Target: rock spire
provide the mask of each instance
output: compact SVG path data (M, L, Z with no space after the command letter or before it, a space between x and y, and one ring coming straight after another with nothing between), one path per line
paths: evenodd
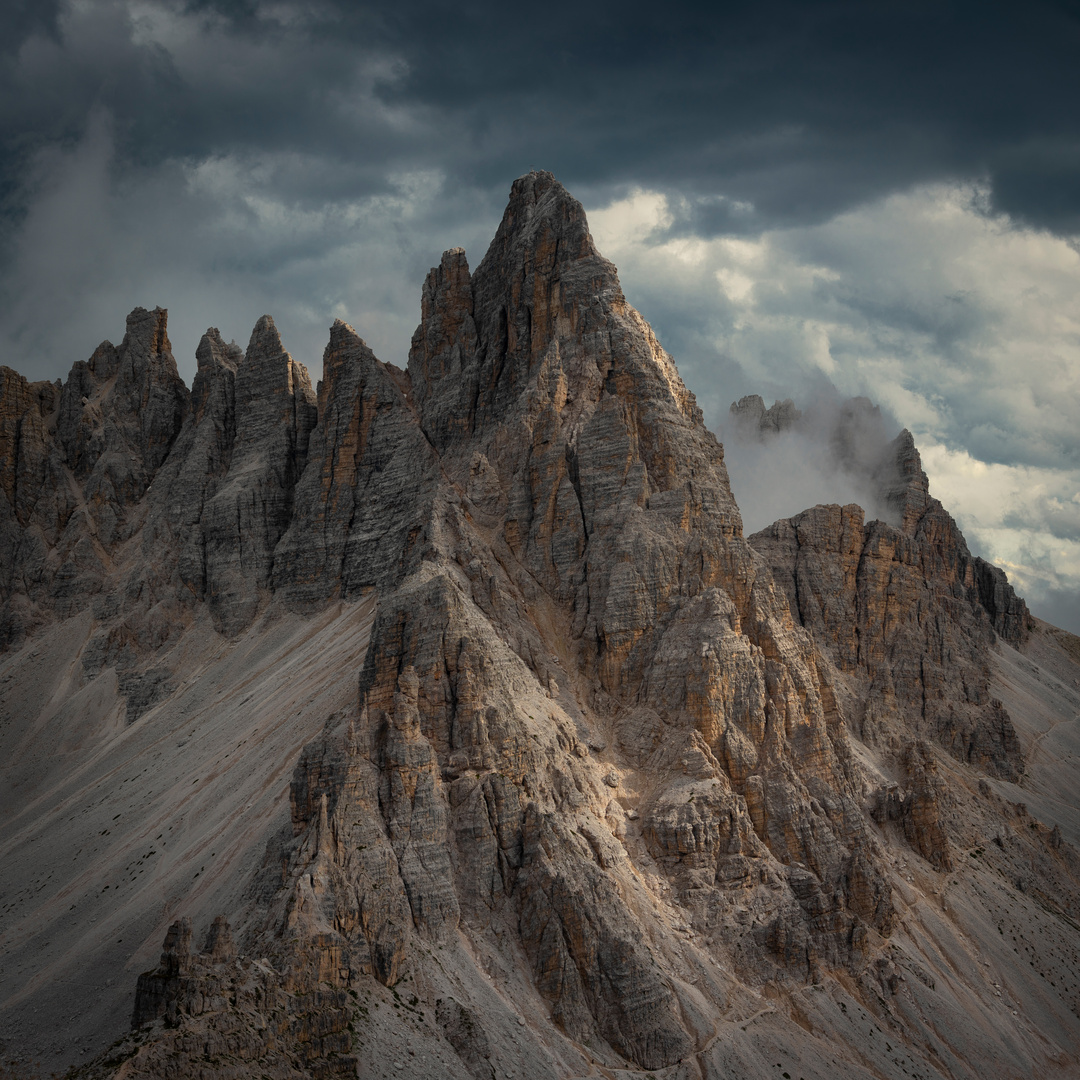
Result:
M921 908L895 868L910 858L932 890L951 888L971 836L956 807L983 823L1006 813L978 786L1017 780L1026 765L1008 709L991 694L991 649L1024 643L1028 613L996 570L971 558L958 528L930 494L912 438L901 433L877 477L898 523L866 522L859 506L818 506L745 538L719 445L668 355L622 293L615 268L596 251L582 206L547 172L516 180L494 241L473 272L460 248L446 252L425 280L406 371L380 361L348 324L333 324L317 393L266 315L243 352L208 329L190 395L175 376L162 311L133 313L120 350L106 343L59 388L0 370L0 539L5 553L0 642L13 647L45 623L83 618L71 668L130 693L132 724L157 724L159 702L191 692L195 681L158 663L212 625L231 642L270 639L276 620L317 621L330 608L372 603L370 635L348 671L349 704L318 724L295 762L282 822L233 910L213 921L200 954L184 917L172 923L158 967L138 979L133 1035L117 1077L208 1075L336 1076L385 1065L398 1032L425 1055L415 1075L581 1075L603 1071L757 1075L762 1054L797 1046L807 1074L896 1075L890 1058L864 1045L871 1012L922 1071L938 1068L937 1017L991 999L981 969L952 962L938 992L923 963L953 946L938 909ZM1034 867L1079 918L1080 870L1061 837L1043 844L1037 823L1001 840L1002 866ZM1042 1041L989 1031L985 1045L965 1049L976 1073L1008 1052L1031 1071L1047 1060ZM743 406L760 423L788 423L797 409L766 410L760 399ZM272 724L303 706L283 691L264 718ZM285 766L253 762L275 786ZM218 757L198 779L213 784ZM376 1000L390 1016L371 1023Z

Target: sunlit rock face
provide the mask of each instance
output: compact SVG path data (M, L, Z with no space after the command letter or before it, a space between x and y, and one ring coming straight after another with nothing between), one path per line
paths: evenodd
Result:
M280 795L258 828L240 813L195 835L199 874L171 892L166 916L148 891L129 900L160 963L135 981L134 1034L93 1066L93 1075L324 1077L387 1069L415 1077L642 1075L771 1076L781 1057L798 1076L1002 1075L1076 1061L1080 1024L1064 989L1042 1019L1001 1020L1007 920L1059 949L1063 988L1080 907L1076 856L1068 841L1001 798L1027 770L1026 748L992 684L991 652L1025 646L1033 624L999 571L971 557L952 519L933 499L906 431L871 469L896 522L868 521L859 506L818 506L745 539L719 445L653 332L623 296L615 269L595 249L581 205L547 172L518 179L493 243L474 272L457 248L425 280L407 371L381 362L346 323L333 325L317 392L264 316L244 353L208 330L191 394L171 378L163 312L134 314L121 351L105 345L60 389L1 371L3 641L15 651L62 618L83 618L86 629L70 648L80 679L128 705L122 732L164 723L174 705L183 747L197 679L182 663L211 634L197 677L223 680L227 656L293 626L311 656L331 647L352 609L368 613L355 661L333 670L337 707L310 718L303 748L248 760ZM257 727L300 716L321 690L298 671L258 701ZM244 737L207 755L193 784L225 785L225 758L247 754ZM760 398L743 409L760 427L795 422L797 409L766 410ZM205 849L232 853L207 887ZM245 684L230 720L239 725L257 688ZM197 953L189 909L211 926ZM1037 988L1019 980L1009 1001L1036 1001ZM1019 886L1037 869L1041 900Z

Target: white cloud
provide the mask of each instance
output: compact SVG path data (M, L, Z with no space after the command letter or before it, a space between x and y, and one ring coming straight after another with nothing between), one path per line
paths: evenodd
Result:
M1016 589L1036 607L1048 593L1074 592L1080 589L1080 469L1016 466L982 462L965 451L927 442L921 450L924 466L931 479L931 492L951 510L972 546L1006 570ZM1080 603L1074 616L1080 620Z
M829 384L843 396L863 395L879 403L914 433L935 493L956 516L975 551L1004 566L1037 610L1040 595L1076 594L1075 630L1080 628L1080 256L1074 243L988 214L989 192L978 185L933 185L865 205L818 226L769 231L754 239L664 238L673 216L663 194L641 190L591 216L598 247L619 266L626 294L655 325L722 436L728 402L748 392L807 401ZM787 471L781 462L729 453L733 486L755 528L788 497L790 514L815 501L844 501L851 485L809 465L805 455Z

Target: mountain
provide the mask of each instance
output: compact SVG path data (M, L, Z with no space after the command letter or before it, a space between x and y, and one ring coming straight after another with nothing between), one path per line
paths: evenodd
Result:
M264 316L244 353L208 330L190 393L176 374L163 310L133 312L120 348L104 343L61 384L35 383L0 368L0 639L3 1052L87 1077L663 1077L1071 1077L1080 1065L1080 824L1075 802L1080 640L1033 619L1000 570L975 557L929 487L910 434L880 444L863 464L889 520L867 520L860 506L817 506L745 538L719 445L653 332L623 296L614 267L595 250L582 208L548 172L519 178L491 247L474 272L457 249L428 274L406 371L380 361L346 323L334 324L316 389Z

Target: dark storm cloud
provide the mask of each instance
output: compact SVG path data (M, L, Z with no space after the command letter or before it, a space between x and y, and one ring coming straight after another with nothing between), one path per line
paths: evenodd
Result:
M9 53L17 51L25 39L32 33L55 33L56 22L62 0L10 0L0 8L0 52Z
M386 87L387 99L429 106L452 119L465 138L455 165L464 179L497 185L539 157L558 173L587 185L631 181L680 190L697 199L696 227L740 231L750 226L822 219L849 205L919 181L984 174L995 182L995 206L1038 224L1073 231L1079 219L1077 88L1075 65L1080 26L1071 8L1046 4L748 3L744 4L549 4L509 16L493 5L399 4L383 19L346 4L335 32L380 41L408 62L408 76ZM755 217L730 215L731 199L753 205Z
M207 13L202 20L189 20L172 50L150 33L140 33L139 20L173 14L168 5L147 5L144 12L118 1L69 7L61 23L64 35L29 33L16 55L6 58L3 67L4 94L0 114L6 144L17 151L79 136L93 111L106 108L115 120L120 151L129 166L152 166L171 158L201 158L224 149L305 150L320 148L338 164L338 169L309 175L295 194L320 198L328 187L349 185L352 190L382 186L387 160L393 158L395 139L385 126L355 115L346 140L330 97L354 93L359 82L378 80L370 74L370 57L349 43L313 36L302 24L291 29L273 20L259 26L258 32L245 33ZM6 159L7 170L17 169L21 163L17 152Z
M927 180L985 175L991 183L994 206L1030 223L1070 232L1080 228L1076 59L1080 28L1073 5L782 3L685 5L556 3L514 8L492 4L237 3L211 0L171 8L205 31L204 63L183 65L160 42L140 44L123 30L140 14L122 3L83 5L77 18L87 47L59 46L57 7L17 5L8 16L7 51L1 119L9 182L26 151L49 139L75 137L92 107L106 107L117 120L118 149L129 163L150 165L172 157L205 157L227 147L316 153L334 166L307 173L291 193L299 200L381 189L388 171L438 163L455 182L503 191L509 178L534 166L549 167L583 194L636 183L681 193L689 200L672 227L701 235L823 220L848 206ZM427 122L397 126L368 109L346 112L361 83L377 101Z

